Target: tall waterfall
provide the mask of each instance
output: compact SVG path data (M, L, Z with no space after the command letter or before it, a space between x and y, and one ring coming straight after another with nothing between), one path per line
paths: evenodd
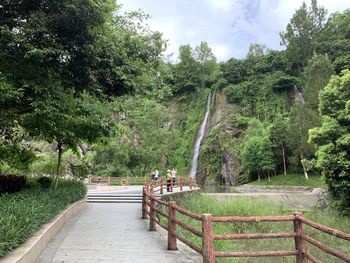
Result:
M203 139L204 133L208 119L210 107L211 96L209 93L207 103L205 115L199 131L197 137L195 145L193 158L192 161L192 165L190 175L192 178L196 177L198 162L199 152L202 139Z

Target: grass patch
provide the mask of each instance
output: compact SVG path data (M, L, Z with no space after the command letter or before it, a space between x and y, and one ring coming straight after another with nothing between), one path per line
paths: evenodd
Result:
M183 198L175 200L180 206L198 214L206 213L210 213L217 216L250 216L273 215L291 215L293 211L281 205L269 203L255 199L247 198L237 198L220 201L213 197L197 194L190 194ZM283 239L241 240L231 241L215 241L215 250L222 251L230 251L234 252L243 251L276 250L290 250L294 249L294 238L285 238ZM266 233L289 232L293 231L293 222L256 222L252 223L214 223L214 234L241 233ZM327 226L348 232L350 231L350 218L341 216L334 213L314 210L303 213L305 217ZM324 243L328 244L344 253L348 253L349 241L341 240L306 227L305 228L308 234ZM266 257L264 258L219 258L216 262L253 262L274 263L295 262L295 257ZM317 249L309 245L312 254L316 256L324 262L341 262ZM201 247L201 239L178 226L177 230L181 235L194 242ZM201 231L201 223L179 213L177 213L177 217L182 221L195 227ZM166 222L166 218L161 219Z
M33 186L31 189L27 189L13 194L5 194L0 196L0 258L4 256L12 250L20 245L34 234L43 224L47 223L63 210L70 204L83 198L86 194L86 188L83 183L72 181L61 181L58 186L58 190L44 189L37 185Z
M249 184L254 185L268 185L287 186L299 186L320 187L326 187L326 185L320 176L316 174L313 174L309 175L309 179L307 181L305 178L303 174L299 174L295 173L294 174L280 175L273 177L271 177L271 181L269 182L267 178L263 179L260 181L254 181L249 183Z

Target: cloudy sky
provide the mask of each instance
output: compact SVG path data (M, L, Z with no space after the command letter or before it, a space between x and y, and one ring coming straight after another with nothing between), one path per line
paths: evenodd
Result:
M169 45L167 53L172 54L173 52L172 61L176 60L178 47L183 44L189 44L193 47L197 46L201 41L207 41L209 45L213 50L219 61L225 60L232 57L239 58L243 58L247 53L250 43L261 43L272 49L281 50L279 32L285 29L286 26L296 9L300 7L302 0L117 0L117 3L123 5L123 10L128 11L141 9L145 12L151 15L151 20L148 22L153 30L157 30L162 32ZM318 0L319 5L323 6L331 13L344 10L350 8L350 4L348 0ZM308 5L312 0L305 0Z

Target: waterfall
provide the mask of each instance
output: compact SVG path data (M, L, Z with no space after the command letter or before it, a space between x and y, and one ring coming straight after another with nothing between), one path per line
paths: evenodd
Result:
M192 178L196 177L198 163L198 159L199 155L200 145L204 135L204 133L208 119L210 108L210 103L211 97L209 93L207 103L205 115L199 131L197 137L195 145L193 158L192 161L192 165L190 175Z
M305 99L303 95L298 89L295 84L294 87L294 93L295 97L297 97L300 101L302 104L303 106L305 103Z

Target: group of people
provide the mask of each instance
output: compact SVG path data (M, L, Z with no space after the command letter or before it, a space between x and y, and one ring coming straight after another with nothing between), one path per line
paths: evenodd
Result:
M168 193L171 189L171 185L174 184L175 184L177 172L177 169L175 168L171 169L173 170L168 169L166 173L167 189L167 191ZM159 176L159 172L157 169L151 172L151 180L156 181L157 181Z

